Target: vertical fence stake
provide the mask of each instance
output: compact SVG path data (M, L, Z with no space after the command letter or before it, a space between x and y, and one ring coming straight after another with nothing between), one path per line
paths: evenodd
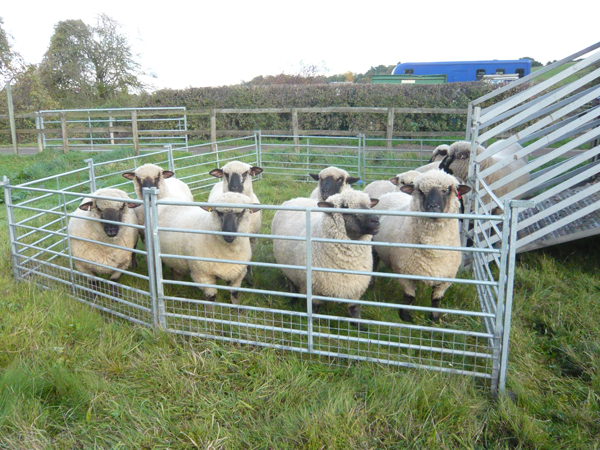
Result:
M175 172L175 168L173 154L173 149L172 144L167 144L168 165L170 171L171 171Z
M92 158L88 158L90 159L85 159L84 162L87 163L89 172L90 189L90 193L94 193L97 190L96 185L95 174L95 170L94 163Z
M158 240L158 220L156 203L158 190L155 188L143 188L143 204L145 220L145 243L146 247L149 290L151 301L152 323L155 330L166 327L164 312L164 304L162 282L162 268L160 260L160 246Z
M66 113L67 112L63 112L60 114L61 122L61 126L63 145L63 153L66 153L65 154L69 152L69 147L67 130Z
M134 152L135 156L139 156L140 153L139 148L139 136L137 118L137 113L136 109L131 111L132 133Z
M312 208L307 208L306 211L306 285L307 300L308 338L308 349L309 353L313 353L314 350L313 345L313 326L312 307L313 303L312 296L312 260L311 237L311 214Z
M291 112L292 118L292 127L293 141L295 146L299 146L299 132L298 113L297 108L292 108Z
M210 112L210 133L211 147L211 151L215 152L216 150L215 141L216 143L217 138L216 133L217 135L216 124L216 113L215 109L211 109Z
M35 118L35 124L37 133L36 134L38 150L38 154L43 152L43 136L41 132L40 132L43 128L41 124L42 124L42 119L41 114L37 111Z
M255 130L254 135L254 139L255 147L257 162L257 166L262 168L262 157L261 136L261 131L259 130ZM259 179L262 179L262 172L258 176Z
M388 108L388 113L387 128L386 132L387 148L392 148L393 131L394 125L394 112L395 112L394 108Z
M18 267L18 249L16 243L15 228L15 222L12 198L12 193L9 179L5 176L3 176L3 186L5 203L7 211L7 221L11 251L13 270L15 280L20 280L20 273Z
M15 119L14 114L14 110L12 98L11 87L11 79L6 84L7 102L9 117L11 136L13 147L14 154L18 156L18 145L17 140Z

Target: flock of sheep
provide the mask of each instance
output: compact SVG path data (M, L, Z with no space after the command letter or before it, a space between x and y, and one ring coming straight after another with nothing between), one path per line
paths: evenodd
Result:
M311 267L334 269L333 272L311 271L312 295L359 300L372 281L371 276L343 271L372 272L382 262L395 273L411 277L454 278L463 259L460 250L442 250L424 246L460 247L459 222L456 218L353 213L344 210L401 211L454 214L461 212L459 199L471 190L463 182L467 177L471 143L460 141L450 145L441 145L435 149L429 164L385 180L374 181L359 192L350 186L359 180L340 168L330 167L311 175L319 183L309 198L297 198L286 201L281 206L316 208L311 215L310 237L337 241L313 242L311 248ZM252 188L252 177L261 173L263 169L233 160L222 168L212 170L210 174L221 179L212 189L207 203L244 205L248 207L158 205L158 226L174 230L158 232L163 264L171 268L174 278L189 275L195 283L214 286L219 278L234 288L239 288L247 272L257 240L228 233L260 233L261 210L252 206L260 203ZM118 281L122 271L137 266L135 249L140 229L121 224L144 225L144 213L139 204L131 202L127 194L120 189L99 189L94 195L112 199L85 198L71 218L68 227L71 251L77 270L90 275L109 275L112 281ZM293 293L307 294L307 271L298 268L306 265L307 250L304 238L307 234L305 212L301 210L277 210L272 221L271 234L289 239L273 239L273 251L276 262L281 265ZM174 177L172 172L152 164L146 164L122 176L132 181L138 199L142 199L142 188L153 187L158 188L158 199L179 202L194 202L193 196L187 185ZM400 277L398 281L404 292L397 310L402 321L411 321L411 306L415 300L416 279ZM431 320L438 321L441 315L436 311L450 281L421 281L431 287ZM206 300L215 302L218 289L211 287L202 287ZM483 169L510 155L504 152L481 163ZM360 318L360 306L350 302L347 312L351 318ZM514 188L505 184L495 194L499 198ZM239 304L238 290L230 289L231 303ZM486 182L489 186L499 179L496 173ZM186 233L186 230L202 230L210 233ZM321 301L313 300L313 309L318 310ZM241 264L225 263L218 260L237 261ZM408 244L398 248L388 243ZM92 289L97 289L97 283L90 282ZM514 170L514 162L506 168Z

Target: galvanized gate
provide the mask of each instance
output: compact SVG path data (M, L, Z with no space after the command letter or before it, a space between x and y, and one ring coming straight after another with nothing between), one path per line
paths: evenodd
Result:
M394 279L407 276L388 272L351 272L375 277L375 287L369 289L358 303L363 310L363 319L349 319L345 306L350 299L314 296L309 288L299 307L291 307L280 266L275 263L270 248L274 236L270 234L270 220L264 219L262 234L252 235L260 240L252 262L256 284L247 284L239 288L242 305L230 305L227 295L231 287L218 284L213 286L220 291L217 303L207 303L198 288L203 286L188 280L177 280L162 272L160 240L156 237L162 229L155 219L157 206L168 202L156 200L153 190L145 191L146 237L146 248L134 251L142 263L139 269L123 271L120 284L76 271L70 250L67 223L80 202L98 187L119 187L133 196L133 186L120 175L148 161L170 168L194 190L197 200L206 199L206 193L217 180L207 174L209 170L234 159L268 167L268 151L261 151L261 135L209 144L184 157L174 159L171 148L134 157L97 164L88 159L88 166L74 171L15 186L4 180L13 265L16 279L33 281L44 287L62 286L73 298L103 311L145 326L162 328L172 333L290 350L310 358L321 357L368 361L412 368L422 368L489 379L491 390L503 392L505 384L514 267L515 211L509 204L501 216L472 215L460 218L483 223L494 223L502 245L495 245L483 238L474 247L450 248L471 255L477 263L473 272L461 271L456 279L431 279L454 282L454 294L447 295L440 311L446 316L442 323L432 323L421 317L430 310L428 301L411 307L420 318L414 323L404 323L398 318L399 292ZM261 185L290 175L270 175L266 169L261 180L255 180L255 191L260 198ZM317 314L312 312L311 303L321 299L328 305ZM283 206L260 205L265 218ZM307 273L336 270L307 265ZM300 208L309 220L316 208ZM286 157L278 157L275 163L285 168ZM423 213L387 212L391 215L427 214ZM359 331L351 322L359 322L365 327ZM304 245L310 262L311 245ZM305 178L310 167L297 175ZM303 242L316 242L310 235ZM309 153L319 153L319 149L309 148ZM90 288L90 278L97 287ZM323 157L332 158L329 150Z

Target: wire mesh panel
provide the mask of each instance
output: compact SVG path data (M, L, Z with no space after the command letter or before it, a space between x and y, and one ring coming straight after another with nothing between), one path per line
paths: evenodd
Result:
M309 173L318 173L331 165L345 170L352 176L360 176L361 168L360 152L361 146L361 138L344 137L292 136L278 136L260 135L261 168L271 176L287 177L294 180L311 181Z

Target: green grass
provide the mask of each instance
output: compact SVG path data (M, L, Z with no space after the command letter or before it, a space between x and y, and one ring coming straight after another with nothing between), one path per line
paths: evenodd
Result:
M587 449L600 448L600 266L597 261L600 245L599 237L518 256L514 308L507 386L516 398L492 398L488 384L470 377L334 360L331 365L288 352L169 335L106 316L69 298L62 289L42 290L24 282L15 283L12 274L4 207L0 213L0 449L149 448L153 449L223 448L294 449L348 448L371 449ZM22 181L42 173L49 174L52 155L22 157L0 156L1 172ZM314 185L284 182L268 185L266 179L255 184L263 204L280 202L281 197L309 193ZM447 294L447 302L455 307L472 307L473 293L455 284ZM275 271L256 271L252 281L260 285L267 280L282 289L285 280ZM50 170L69 171L91 155L71 152L65 161ZM375 292L395 301L399 292L394 283L379 283ZM270 260L270 246L261 242L255 260ZM241 297L244 304L256 301L251 297ZM267 212L262 223L271 223ZM365 315L378 313L365 309Z

